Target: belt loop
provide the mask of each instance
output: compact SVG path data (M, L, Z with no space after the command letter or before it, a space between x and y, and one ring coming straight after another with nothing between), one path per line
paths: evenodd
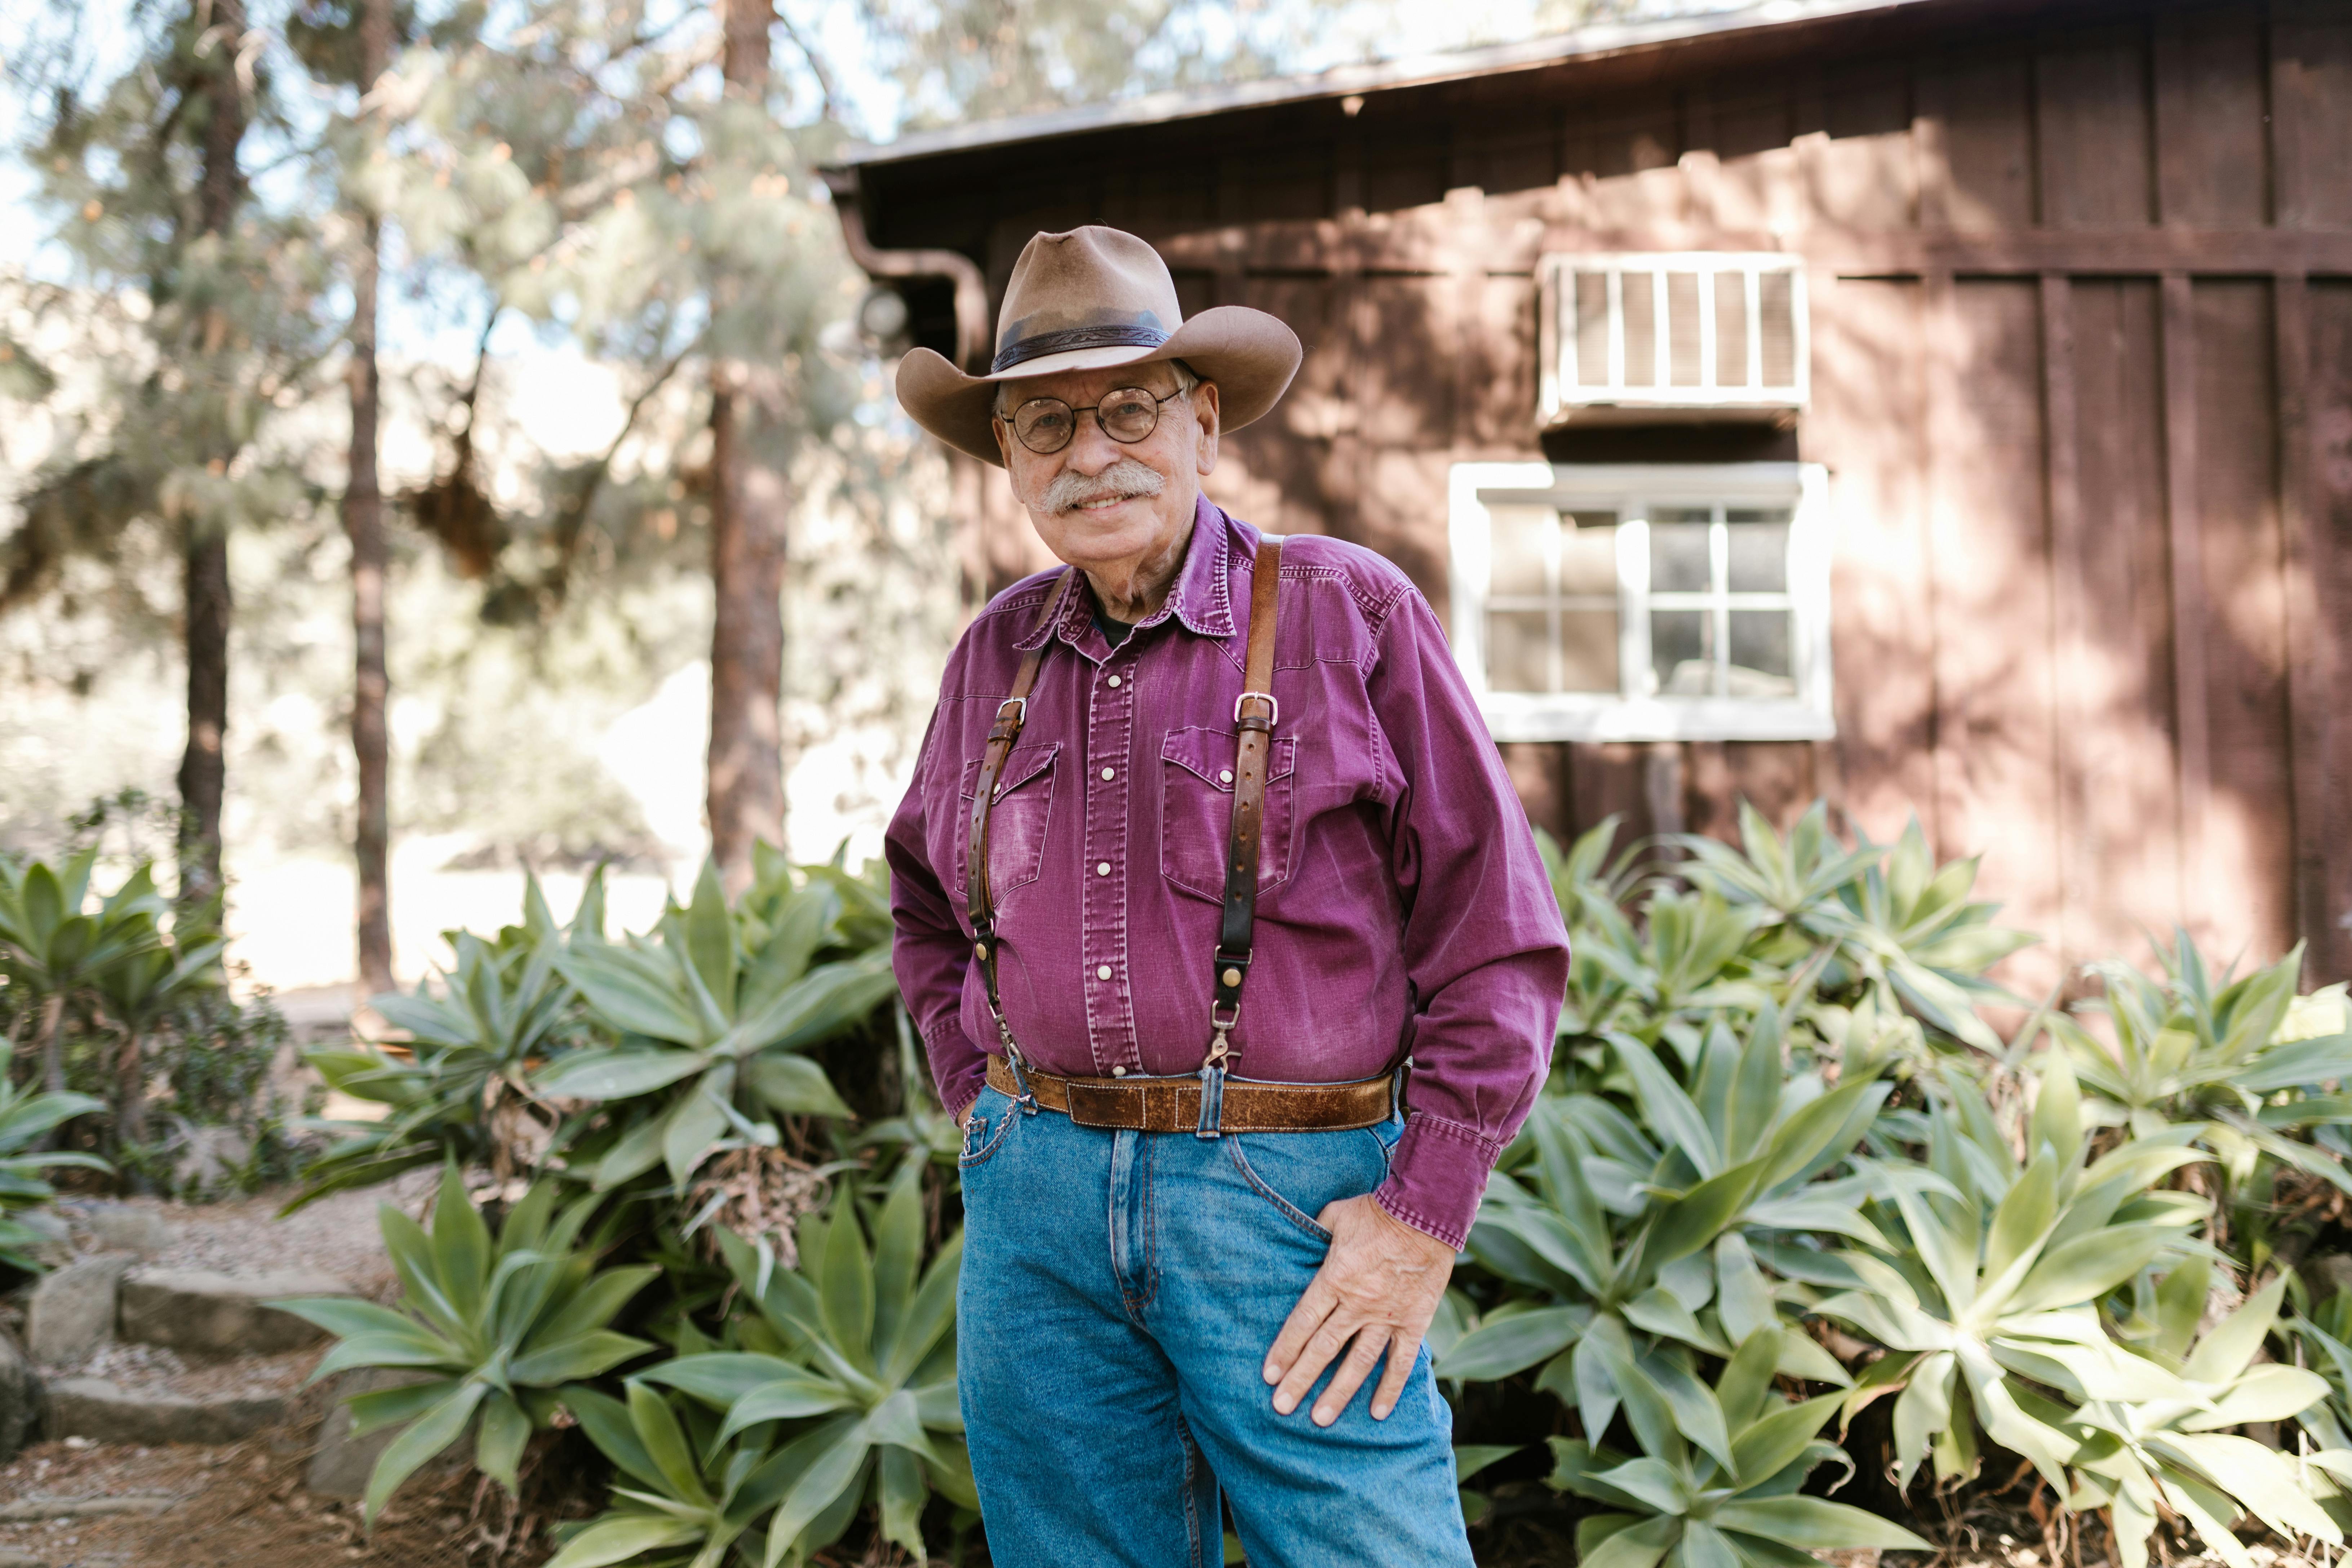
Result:
M1409 1054L1398 1065L1391 1075L1391 1120L1402 1121L1404 1116L1403 1096L1407 1074L1413 1065L1412 1059Z
M1213 1140L1222 1136L1223 1095L1227 1071L1221 1059L1203 1066L1200 1070L1202 1084L1201 1109L1196 1138Z

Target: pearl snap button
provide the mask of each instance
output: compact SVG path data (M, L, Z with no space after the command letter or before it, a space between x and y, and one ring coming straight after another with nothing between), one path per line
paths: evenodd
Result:
M1121 678L1113 674L1108 679L1108 685L1114 689L1121 685Z
M1106 767L1101 770L1100 775L1101 779L1107 782L1115 778L1115 768Z
M1108 861L1098 862L1097 868L1097 876L1107 876L1110 874L1112 868Z
M1112 977L1112 967L1107 964L1097 965L1096 973L1099 980L1107 981Z
M1113 1066L1112 1074L1115 1078L1122 1078L1126 1075L1127 1069L1124 1066Z
M1229 784L1234 781L1234 775L1232 770L1222 770L1220 775L1221 782Z

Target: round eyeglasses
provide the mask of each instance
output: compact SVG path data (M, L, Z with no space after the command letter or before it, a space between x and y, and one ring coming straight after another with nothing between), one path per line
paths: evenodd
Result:
M1181 387L1165 395L1154 395L1142 388L1122 388L1108 393L1093 410L1075 410L1065 401L1050 397L1032 399L1016 406L1008 421L1020 442L1031 451L1045 456L1060 451L1074 439L1081 414L1092 412L1106 435L1120 444L1135 444L1148 438L1155 430L1162 403L1184 394Z

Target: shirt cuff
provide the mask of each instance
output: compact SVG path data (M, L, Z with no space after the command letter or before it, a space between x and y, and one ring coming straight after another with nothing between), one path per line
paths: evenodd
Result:
M926 1054L940 1103L950 1118L959 1121L978 1099L985 1083L986 1055L970 1040L953 1012L924 1032Z
M1372 1195L1381 1208L1398 1221L1461 1250L1483 1197L1486 1180L1502 1151L1501 1145L1464 1125L1413 1111L1391 1154L1388 1177Z

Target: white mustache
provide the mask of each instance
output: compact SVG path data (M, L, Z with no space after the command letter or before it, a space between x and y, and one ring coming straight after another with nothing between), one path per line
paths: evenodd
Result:
M1138 460L1122 458L1097 475L1085 475L1066 469L1051 481L1043 498L1043 510L1051 512L1066 511L1098 500L1156 496L1165 489L1163 477Z

